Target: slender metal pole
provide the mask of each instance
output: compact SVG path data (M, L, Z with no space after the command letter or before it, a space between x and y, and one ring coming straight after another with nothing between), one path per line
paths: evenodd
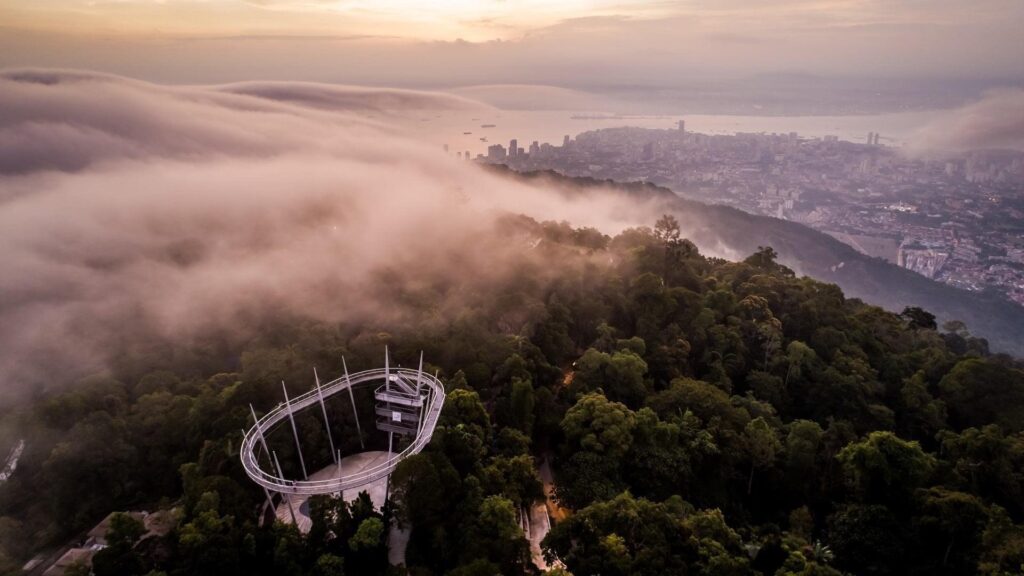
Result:
M341 452L339 449L336 454L336 459L338 474L338 475L339 480L342 476L342 463Z
M346 380L348 385L347 387L353 411L361 448L364 451L365 447L357 410L352 389L352 385L347 368L347 364L343 356L343 364Z
M428 389L426 396L423 400L420 407L419 414L419 421L417 424L417 439L422 431L427 408L429 402L430 396L430 392Z
M389 360L388 347L385 345L385 376L386 398L386 404L388 412L388 416L387 417L389 421L392 419L393 415L391 408L390 398L390 377ZM388 461L391 460L392 447L393 431L389 432Z
M314 369L314 373L317 391L324 419L325 426L329 441L332 457L335 457L335 448L329 422L329 421L321 388L321 386L315 366Z
M287 502L291 517L294 525L298 525L294 509L292 505L290 494L281 493L283 499ZM275 451L273 454L273 458L278 471L278 477L284 480L283 474Z
M284 381L282 381L282 388L284 393L286 406L294 436L298 455L304 478L308 480L308 475L304 461L296 425L293 414L290 407L290 402Z
M390 378L389 359L388 348L389 347L385 346L385 381L386 393L390 394ZM390 404L388 407L390 408Z
M250 407L251 413L255 423L256 430L258 434L260 442L264 451L269 457L270 453L267 447L259 422L253 407L250 402Z
M422 349L419 361L419 365L417 374L416 387L416 393L418 399L420 391L421 386L423 365L423 359L424 355Z
M389 466L392 458L392 448L393 432L389 432L388 457L386 462ZM390 484L390 473L385 478L385 504L387 503L389 498Z

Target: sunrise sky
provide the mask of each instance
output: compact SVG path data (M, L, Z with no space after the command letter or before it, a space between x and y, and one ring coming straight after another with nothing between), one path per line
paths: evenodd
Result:
M1020 33L1024 4L1019 0L810 0L696 0L673 2L648 0L194 0L9 0L0 4L0 67L49 66L88 68L167 82L211 82L258 78L433 86L491 83L539 83L578 86L615 82L642 85L672 85L684 78L735 77L753 74L793 73L843 77L895 77L1017 80L1024 77L1024 41Z

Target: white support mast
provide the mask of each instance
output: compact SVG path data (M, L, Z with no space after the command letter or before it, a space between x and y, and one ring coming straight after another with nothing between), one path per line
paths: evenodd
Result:
M324 419L324 422L329 442L332 457L335 457L335 462L337 462L334 444L324 400L318 375L315 366L314 369L314 374L319 402L321 406Z
M351 381L347 367L346 359L343 356L343 364L347 386L347 388L351 403L360 443L361 449L365 451L365 447L357 410L352 389Z
M297 526L298 525L294 509L292 505L290 494L282 493L282 499L286 500L288 505L293 524ZM275 451L272 453L275 465L276 465L278 476L279 478L283 479L284 477Z
M290 406L290 402L284 381L282 381L282 387L285 398L285 403L293 432L299 459L304 479L308 479L308 473L305 465L298 434L293 413Z
M387 408L389 412L388 416L389 420L392 417L390 413L391 412L390 397L390 379L389 356L387 344L385 346L385 387L387 402ZM390 461L392 453L393 437L393 431L389 431L388 454L388 460Z
M385 346L385 389L387 393L390 393L390 376L389 359L388 348L389 347Z
M253 407L250 402L250 407L251 413L255 423L255 427L257 431L260 442L262 446L263 450L267 455L269 457L271 453L267 447L264 436L261 429L259 425L259 421L257 417Z
M423 363L423 359L424 355L422 349L419 361L419 365L417 373L416 386L416 396L419 397L422 379Z

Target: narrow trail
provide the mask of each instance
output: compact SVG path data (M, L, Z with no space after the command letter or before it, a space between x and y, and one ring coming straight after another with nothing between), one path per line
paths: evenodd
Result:
M524 519L524 530L529 541L532 560L538 568L545 571L552 567L561 566L560 561L550 564L544 559L541 547L541 542L551 529L552 521L559 521L567 517L568 510L559 506L555 498L555 488L553 477L547 457L543 458L538 468L538 473L542 481L545 499L534 503L529 509Z

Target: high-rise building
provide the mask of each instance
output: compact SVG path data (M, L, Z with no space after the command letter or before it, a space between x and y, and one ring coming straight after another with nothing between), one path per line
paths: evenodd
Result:
M873 145L878 146L879 144L880 133L875 133L874 136Z
M465 153L465 160L469 160L471 159L470 152L471 151L466 150Z
M677 124L678 124L678 128L679 132L685 132L685 120L679 120Z
M529 154L534 157L538 155L540 149L539 144L539 142L535 140L531 144L529 150Z
M570 142L570 136L568 135L564 135L563 142L563 147L568 147Z
M874 133L872 132L868 132L867 139L867 144L869 145L873 145L874 143Z
M511 139L509 146L509 157L517 157L519 149L517 143L517 139Z
M487 159L492 160L501 160L505 159L506 155L506 150L501 144L495 144L488 147Z

